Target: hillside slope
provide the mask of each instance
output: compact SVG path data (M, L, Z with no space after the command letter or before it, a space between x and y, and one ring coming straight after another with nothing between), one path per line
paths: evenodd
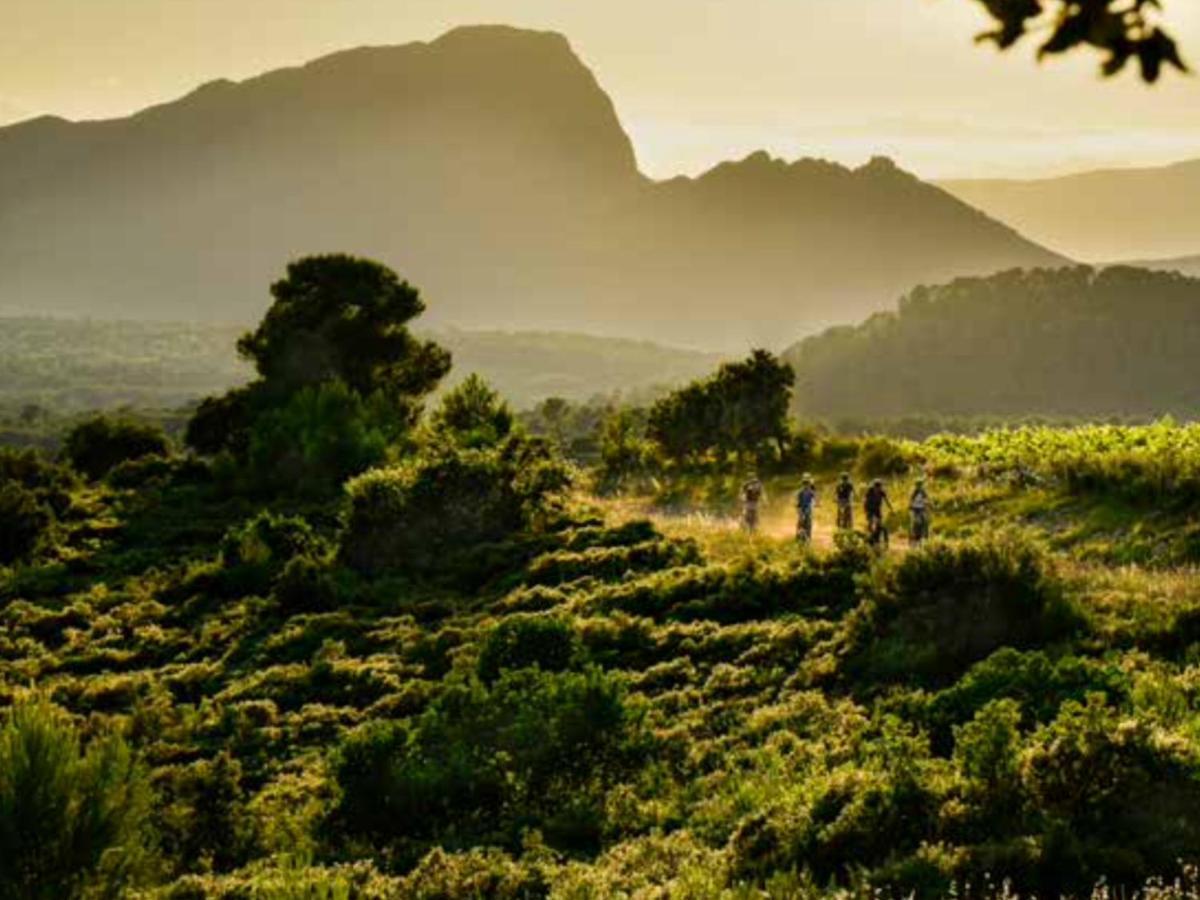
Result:
M1194 200L1200 193L1200 159L1157 168L1103 170L1041 180L963 180L943 182L942 186L959 198L1004 221L1036 241L1079 260L1104 263L1137 258L1166 258L1195 254L1200 244L1200 206Z
M962 279L937 287L919 287L901 300L897 311L875 315L857 327L836 328L800 342L785 354L797 372L796 402L801 413L829 417L886 417L904 415L955 415L1154 416L1168 413L1192 418L1200 413L1200 366L1200 282L1181 275L1120 267L1101 270L1077 267L1062 270L1012 271L985 278Z
M266 286L292 257L339 249L379 258L422 287L431 302L430 322L466 328L581 330L713 347L768 341L872 311L915 283L1018 266L1053 265L1061 260L939 190L878 161L856 171L812 160L787 166L760 153L699 177L656 184L639 174L632 146L608 97L561 35L479 26L452 32L433 42L352 50L238 83L216 81L181 99L120 120L75 123L44 117L0 131L0 310L116 318L251 320L266 306Z

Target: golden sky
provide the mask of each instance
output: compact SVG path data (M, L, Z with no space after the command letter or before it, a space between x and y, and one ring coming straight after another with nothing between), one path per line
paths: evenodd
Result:
M1200 156L1200 78L1169 75L1162 85L1148 90L1130 74L1116 81L1100 81L1094 56L1035 65L1030 48L1001 56L970 40L986 21L972 0L0 0L0 123L49 112L72 118L109 117L175 97L217 77L240 78L351 46L427 40L456 25L495 22L562 31L612 95L636 146L643 169L656 176L697 172L721 160L764 148L784 157L820 156L854 164L884 152L925 177L1054 174L1093 166L1153 164ZM1200 2L1166 0L1166 17L1193 63L1200 66Z

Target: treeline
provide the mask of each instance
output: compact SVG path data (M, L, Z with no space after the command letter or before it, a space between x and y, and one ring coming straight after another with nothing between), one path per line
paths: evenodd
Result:
M144 413L193 405L198 399L243 384L252 376L252 368L233 351L242 326L178 322L111 321L28 317L0 317L0 430L5 419L68 418L83 413L127 407ZM629 399L652 399L666 390L704 374L719 361L715 355L636 341L571 334L524 332L520 333L422 329L422 334L450 351L458 362L458 373L479 372L518 408L530 407L548 397L563 397L575 402L619 394ZM441 389L453 387L461 378L452 375ZM13 427L14 434L36 429Z
M1177 274L1122 267L1100 270L1078 267L1053 270L1015 270L984 278L962 278L944 286L918 288L902 299L896 312L878 314L857 327L838 327L799 343L784 355L797 372L795 410L802 415L831 419L942 416L1149 417L1166 414L1189 418L1200 413L1200 382L1190 376L1200 355L1200 282Z

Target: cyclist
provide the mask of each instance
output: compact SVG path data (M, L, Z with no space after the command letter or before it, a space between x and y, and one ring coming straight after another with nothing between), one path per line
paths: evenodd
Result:
M876 478L866 492L864 503L864 509L867 521L868 539L872 546L887 545L888 536L883 517L883 509L885 504L889 510L893 509L884 486L882 479Z
M806 474L803 479L802 486L796 497L796 502L798 514L797 531L797 538L801 544L811 544L813 529L814 509L818 502L815 484L811 475Z
M918 546L928 539L930 530L929 507L930 503L924 479L917 479L909 502L910 520L910 541L914 546Z
M836 490L837 510L837 527L842 530L849 530L853 528L853 501L855 493L855 487L851 481L849 473L843 472L840 477Z
M759 521L759 507L765 496L765 488L758 476L754 473L743 485L741 490L742 512L743 510L742 526L748 533L754 533L757 529Z

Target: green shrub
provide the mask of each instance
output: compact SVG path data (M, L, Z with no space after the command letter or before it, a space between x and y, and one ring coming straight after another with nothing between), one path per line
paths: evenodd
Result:
M987 705L1003 699L1015 700L1025 728L1054 720L1064 702L1070 700L1083 701L1090 693L1102 693L1113 703L1129 697L1129 678L1114 664L1073 656L1053 659L1042 651L1022 652L1006 646L973 666L953 686L935 695L929 703L928 717L937 747L941 738L948 737L952 726L968 721Z
M154 813L164 852L183 871L196 871L207 867L220 871L228 871L246 862L252 847L252 820L247 812L241 764L226 750L210 760L201 760L191 764L165 767L156 771L154 778L157 797Z
M100 415L92 418L74 427L66 436L63 447L63 454L75 470L91 479L100 479L120 463L149 456L167 456L171 449L169 440L160 428L152 424L124 419L115 419Z
M435 431L466 447L482 447L495 446L507 438L513 429L514 415L496 392L478 374L471 374L459 385L445 394L431 416L431 425Z
M39 502L36 493L14 482L0 483L0 565L8 565L30 558L48 533L53 521L52 514Z
M477 682L452 685L413 723L371 723L348 737L336 753L333 766L342 797L330 823L335 832L392 844L414 856L437 844L449 849L495 844L515 848L525 828L538 828L551 845L577 850L594 849L605 826L604 793L618 779L634 771L649 748L640 715L627 704L620 680L597 671L550 673L525 669L506 672L490 687Z
M910 461L902 445L895 441L881 437L873 437L862 442L858 451L856 467L860 475L867 478L884 478L904 475L910 469Z
M1013 813L1018 800L1021 709L1016 701L1010 699L994 700L982 707L970 722L954 728L954 758L963 776L975 785L984 805L994 818L1002 810Z
M131 460L126 460L114 466L107 474L106 481L114 487L124 489L140 489L155 484L165 483L174 473L176 468L172 460L158 455L150 455Z
M1022 757L1022 782L1046 829L1039 891L1080 894L1102 877L1117 885L1136 886L1152 876L1172 871L1179 860L1190 859L1200 844L1200 777L1197 773L1195 752L1185 743L1156 733L1147 721L1124 718L1105 704L1102 695L1091 695L1086 703L1067 702L1056 720L1036 732Z
M494 682L504 670L537 667L546 672L563 672L580 661L581 645L578 636L570 623L559 617L543 615L514 615L503 620L489 632L483 643L477 670L480 678L487 683Z
M542 446L514 438L496 449L432 448L394 468L373 470L347 484L350 506L341 547L342 557L353 567L370 575L395 570L426 573L453 568L453 561L480 544L497 543L534 527L569 481L567 473Z
M342 584L334 567L327 560L317 559L302 554L289 560L275 580L271 593L286 614L325 612L335 609L340 604L342 596Z
M608 580L618 580L632 573L656 571L701 563L701 555L695 542L664 539L660 538L631 546L597 547L581 551L559 551L538 557L528 566L525 582L532 585L555 585L586 577Z
M68 468L53 462L33 449L21 450L0 446L0 483L15 482L30 490L39 491L66 491L76 486L78 477Z
M221 540L219 553L223 568L221 581L230 595L265 594L289 562L298 557L319 558L328 551L326 545L305 519L297 516L284 516L264 511L253 518L229 529Z
M62 712L41 699L22 699L7 712L0 734L0 896L6 900L53 900L90 896L117 896L143 873L148 860L146 822L152 803L145 775L123 740L116 736L95 738L82 750L79 735Z
M1030 648L1059 641L1081 625L1079 616L1064 598L1062 588L1043 552L1023 540L1004 536L954 544L935 542L906 555L901 561L882 570L871 590L871 595L848 620L848 673L874 680L922 680L941 684L959 675L967 667L1002 647Z
M319 496L335 491L347 478L382 462L388 449L407 432L410 417L382 393L364 397L338 381L302 388L283 405L258 415L250 431L248 453L248 470L254 486L273 492Z

